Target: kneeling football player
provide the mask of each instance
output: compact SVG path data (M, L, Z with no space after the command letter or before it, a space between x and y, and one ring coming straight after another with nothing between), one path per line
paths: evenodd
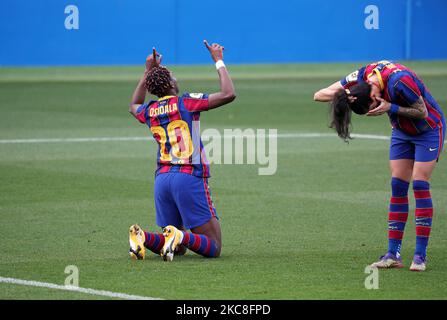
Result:
M223 61L223 47L218 44L209 45L207 41L203 41L215 62L220 81L220 92L209 94L186 93L180 96L177 81L171 71L161 65L161 56L153 48L153 53L146 59L146 69L134 92L129 110L140 122L147 125L158 145L157 166L155 177L154 195L157 225L163 228L163 233L144 232L137 224L130 227L130 256L134 259L144 259L146 248L162 256L165 261L172 261L174 254L183 254L187 248L205 257L219 257L221 250L221 231L216 212L212 201L208 184L209 169L199 131L199 113L231 103L235 98L234 86ZM158 97L158 100L144 103L146 91Z

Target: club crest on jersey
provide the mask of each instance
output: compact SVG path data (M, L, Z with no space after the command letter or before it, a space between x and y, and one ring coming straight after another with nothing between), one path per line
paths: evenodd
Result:
M349 84L349 82L353 82L357 81L358 77L358 72L359 74L358 70L357 70L353 72L346 77L346 80Z
M160 106L156 108L150 108L149 112L149 116L152 117L153 117L168 113L171 113L178 110L177 103L172 103L174 104L169 104Z

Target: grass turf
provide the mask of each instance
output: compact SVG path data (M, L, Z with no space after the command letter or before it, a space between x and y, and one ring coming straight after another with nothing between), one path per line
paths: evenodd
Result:
M0 143L0 276L63 284L67 265L78 265L81 287L169 299L447 299L447 232L447 162L442 157L431 182L435 207L435 214L429 248L428 272L412 274L408 269L380 271L379 290L366 290L364 268L386 250L386 231L389 190L388 141L356 139L347 144L335 137L279 138L278 143L278 170L274 176L258 176L256 165L212 165L210 184L221 221L223 236L222 256L218 259L205 259L191 252L167 264L152 253L147 260L135 262L128 259L128 226L138 221L145 229L156 230L152 197L156 147L152 141L128 141L37 143ZM127 113L127 105L142 69L134 67L76 68L0 68L0 139L146 136L150 132ZM327 106L312 101L313 92L355 69L358 64L229 66L239 96L233 104L202 114L202 128L277 128L279 133L329 133ZM180 67L173 67L182 91L211 92L218 90L217 76L212 66ZM447 62L407 62L421 77L441 105L447 106ZM94 299L90 295L0 283L0 299ZM387 117L370 118L354 116L354 133L390 135ZM414 200L411 200L411 210L403 245L404 263L409 266L414 246Z

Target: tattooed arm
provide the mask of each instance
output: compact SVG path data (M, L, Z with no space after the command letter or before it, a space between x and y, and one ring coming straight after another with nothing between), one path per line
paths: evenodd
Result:
M409 107L405 108L405 107L398 106L397 110L397 114L411 118L418 119L423 119L427 117L428 113L427 108L421 96L420 96L418 100Z
M377 108L369 111L366 115L375 116L380 115L388 111L392 114L396 114L414 119L425 119L428 115L428 110L422 97L422 93L415 79L415 77L407 72L400 72L392 81L394 83L389 83L390 91L390 96L399 97L398 101L402 101L402 105L393 104L381 98L376 97L380 104Z
M428 112L425 104L421 96L418 97L420 98L408 107L404 107L393 104L379 97L375 97L380 103L380 105L374 109L369 111L366 116L378 116L390 111L399 115L405 116L409 118L419 119L423 119L428 116Z

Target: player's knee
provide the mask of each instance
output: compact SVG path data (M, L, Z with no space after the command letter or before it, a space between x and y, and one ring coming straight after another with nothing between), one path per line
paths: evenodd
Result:
M214 251L211 257L217 258L218 257L221 255L221 245L220 241L218 241L214 240L215 247L213 251Z
M414 183L415 181L419 181L430 184L430 176L426 175L416 175L414 176L413 177L413 186L414 188Z
M220 246L216 248L216 253L215 251L214 257L216 258L220 257L221 253L221 248Z
M429 182L433 171L433 168L431 167L424 168L426 167L422 168L416 168L413 173L412 180L413 178L413 181L417 180L421 181L425 181Z

